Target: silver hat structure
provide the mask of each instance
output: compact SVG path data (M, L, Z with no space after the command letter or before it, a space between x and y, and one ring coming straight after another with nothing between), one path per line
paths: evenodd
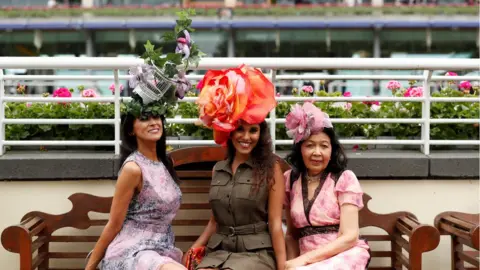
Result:
M142 118L153 116L164 115L169 108L176 105L177 99L182 99L187 91L191 89L192 85L186 77L186 72L190 65L198 66L201 57L205 55L191 39L190 34L194 29L190 27L192 20L188 17L195 14L194 10L185 10L177 13L178 17L174 31L165 33L162 38L166 42L176 42L177 46L175 52L162 54L162 48L156 48L149 40L144 46L146 51L142 56L146 63L140 65L134 66L129 69L129 74L132 76L129 81L129 86L134 88L131 101L125 104L127 113L133 114L137 118Z

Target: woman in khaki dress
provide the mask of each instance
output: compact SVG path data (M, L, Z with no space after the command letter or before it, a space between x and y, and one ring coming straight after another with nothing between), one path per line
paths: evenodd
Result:
M222 71L210 71L204 76L202 91L197 102L200 106L200 117L205 125L214 129L214 138L217 143L227 147L227 158L214 166L209 198L213 214L207 226L192 248L206 246L206 255L195 269L270 270L283 270L286 258L285 243L281 219L285 188L282 171L272 152L271 138L267 124L264 120L269 111L276 105L273 85L257 70L243 66L239 68ZM221 110L221 106L226 104L229 110ZM233 101L229 104L228 97L233 97ZM215 111L209 111L215 105Z

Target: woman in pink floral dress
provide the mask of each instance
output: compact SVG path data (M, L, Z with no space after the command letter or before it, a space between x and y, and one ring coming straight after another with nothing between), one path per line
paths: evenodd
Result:
M295 143L292 151L287 158L293 169L285 173L286 189L287 243L287 258L286 269L293 270L364 270L368 265L370 258L369 247L365 241L359 239L359 229L358 212L363 206L362 197L363 193L358 180L353 172L345 169L347 161L346 156L335 134L330 120L327 115L307 101L303 106L296 104L287 117L286 124L289 136L294 138Z

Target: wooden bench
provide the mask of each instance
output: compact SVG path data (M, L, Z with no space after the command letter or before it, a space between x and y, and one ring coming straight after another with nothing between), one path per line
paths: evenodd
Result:
M30 212L23 217L20 224L11 226L4 230L1 237L2 244L8 251L20 254L20 270L27 270L37 269L41 270L56 269L83 269L88 251L91 250L108 218L105 214L109 213L112 197L101 197L80 193L69 196L73 208L69 212L59 215L53 215L41 212ZM372 198L365 193L364 200L365 206L360 213L360 226L381 228L381 232L363 235L372 247L373 260L368 269L373 270L402 269L400 265L406 266L403 269L421 270L422 253L435 249L439 243L439 231L432 226L420 224L414 215L408 212L398 212L387 214L377 214L368 210L368 201ZM198 236L206 225L211 213L208 201L208 195L212 169L215 162L225 158L225 150L219 147L194 147L176 150L171 153L178 175L182 180L181 189L184 195L181 209L173 223L176 236L176 245L185 251ZM279 159L284 171L290 168L283 159ZM94 214L103 213L104 217L93 217L88 214Z
M480 214L472 214L457 212L444 212L436 215L434 222L435 226L442 235L447 235L451 236L451 270L463 270L467 269L474 270L474 269L478 270L480 266L479 255L479 243L480 245L479 224ZM464 250L466 245L469 250Z

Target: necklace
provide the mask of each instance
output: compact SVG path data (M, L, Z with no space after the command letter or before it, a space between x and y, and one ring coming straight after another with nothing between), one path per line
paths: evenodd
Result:
M310 176L307 174L306 173L306 178L308 183L316 182L320 180L321 179L321 175L323 174L319 174L314 176Z

